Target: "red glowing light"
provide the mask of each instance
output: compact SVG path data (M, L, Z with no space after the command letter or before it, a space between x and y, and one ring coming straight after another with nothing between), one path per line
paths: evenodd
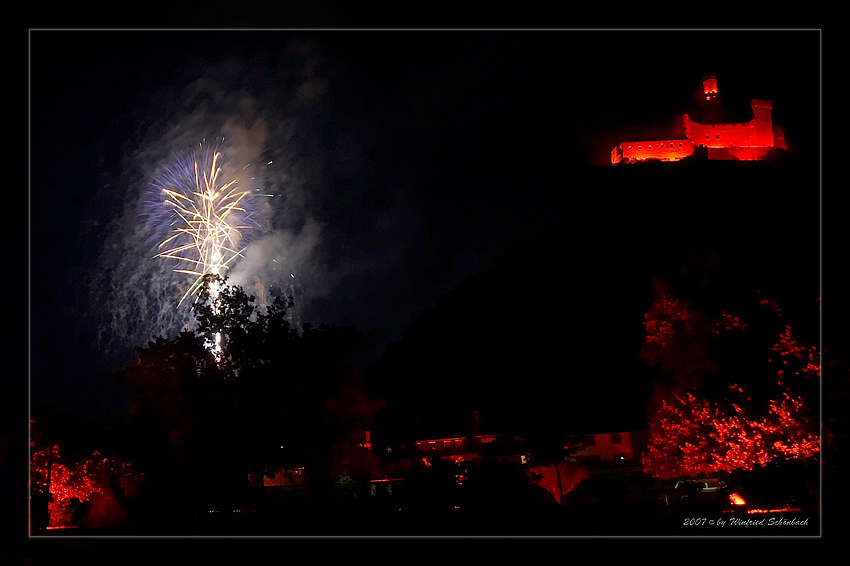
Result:
M743 332L747 328L748 324L741 321L740 317L729 314L724 311L722 314L722 322L718 323L718 326L722 326L727 331Z
M737 493L734 492L729 494L729 499L731 503L731 504L740 506L741 505L745 505L746 501Z
M746 513L753 514L775 513L792 512L797 512L801 511L801 508L793 508L788 506L783 508L769 509L748 509Z

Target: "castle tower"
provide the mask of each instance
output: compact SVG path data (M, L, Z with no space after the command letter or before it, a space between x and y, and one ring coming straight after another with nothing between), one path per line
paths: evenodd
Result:
M710 74L705 76L702 82L702 88L696 89L694 105L689 110L690 119L702 124L719 123L730 121L730 117L721 95L715 75Z
M686 113L682 113L677 118L677 129L676 133L677 137L690 139L692 135L690 123L690 116Z
M717 97L718 91L716 77L713 75L709 75L704 78L703 83L703 88L705 99L709 101L714 99Z
M750 136L750 146L763 147L773 147L774 143L772 119L772 101L753 99L751 103L754 118L751 123L753 126Z

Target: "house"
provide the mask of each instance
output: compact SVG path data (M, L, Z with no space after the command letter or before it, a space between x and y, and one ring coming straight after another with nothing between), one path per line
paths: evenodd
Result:
M529 471L540 476L537 484L549 490L558 503L563 503L564 496L584 480L598 474L616 474L629 475L643 472L640 459L646 450L648 439L648 431L635 430L631 431L595 433L571 436L565 441L563 448L566 455L564 461L531 466Z
M525 440L521 435L509 434L471 434L466 436L447 437L400 442L373 447L380 462L373 471L373 479L380 480L390 477L402 477L418 465L429 465L436 457L456 463L478 461L485 458L493 461L514 463L521 465L528 462L530 450Z
M288 468L280 467L272 471L263 474L262 479L262 487L295 487L305 485L306 481L305 467L294 467Z
M602 473L616 473L629 474L642 471L640 459L646 449L649 431L630 431L597 433L574 436L568 439L563 446L565 458L557 462L540 462L535 459L533 446L520 434L475 434L464 436L425 439L385 446L381 450L381 464L372 480L373 491L403 483L405 476L417 466L430 465L434 458L448 460L456 464L487 461L512 464L525 468L538 485L548 490L558 503L562 503L564 495L586 478Z
M570 459L591 470L622 469L633 467L640 469L640 460L646 450L648 442L648 431L622 431L624 432L597 433L584 435L578 442L573 442L564 446L570 453Z

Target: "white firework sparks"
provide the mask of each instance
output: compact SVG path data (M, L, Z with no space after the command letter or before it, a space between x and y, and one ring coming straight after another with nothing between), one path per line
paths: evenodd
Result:
M185 182L186 170L182 171L185 177L174 179L178 182L163 183L162 191L164 198L163 205L172 211L176 225L169 236L158 245L160 252L153 257L175 259L180 262L175 272L188 274L196 278L178 302L178 306L190 295L198 290L205 274L220 274L245 250L238 247L242 231L251 228L245 222L248 217L243 202L251 197L251 190L240 190L236 178L225 178L222 174L221 153L215 150L211 160L194 158L191 171L191 184ZM184 163L184 170L189 164Z

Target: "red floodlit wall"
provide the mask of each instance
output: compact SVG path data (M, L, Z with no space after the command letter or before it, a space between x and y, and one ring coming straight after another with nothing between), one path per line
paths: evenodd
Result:
M773 134L774 142L774 147L779 148L784 150L789 148L786 146L784 128L774 126L774 136Z
M753 139L750 140L750 147L774 147L774 136L772 122L772 101L762 100L752 100L752 106L754 118L750 123L752 126L752 134Z
M621 143L612 153L612 163L617 164L620 160L635 161L643 161L651 159L657 159L663 161L677 161L692 154L695 146L687 139L670 139L668 140L628 142Z
M538 485L544 488L552 494L558 504L562 504L564 495L570 491L584 479L590 475L586 468L580 466L572 463L564 462L560 462L555 464L547 464L530 468L530 471L541 476Z
M575 456L580 459L588 457L598 456L600 462L614 462L621 458L630 459L634 457L632 450L630 432L613 433L593 434L593 443L584 447L581 451L577 452Z
M724 160L755 161L764 159L773 148L767 147L723 147L719 148L709 148L707 152L707 158L714 160Z
M768 101L752 100L752 107L755 118L745 123L700 124L689 119L684 114L680 121L680 128L684 128L684 134L696 145L703 145L709 148L723 148L738 147L742 148L765 147L770 148L774 147L774 136L771 116L772 104Z
M744 147L749 147L750 131L752 128L745 123L701 125L690 120L690 126L691 140L698 145L703 145L709 148L716 148L733 146Z

